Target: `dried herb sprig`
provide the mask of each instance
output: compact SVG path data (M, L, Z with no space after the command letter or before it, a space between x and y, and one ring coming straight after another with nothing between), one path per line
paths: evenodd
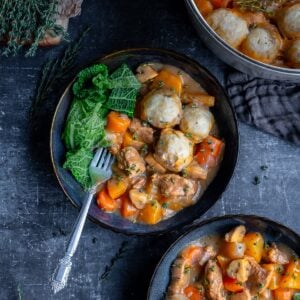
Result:
M31 113L32 118L36 114L37 110L59 83L66 78L74 66L75 60L82 46L83 41L86 36L92 27L87 27L79 36L76 40L68 45L60 57L55 59L48 60L45 64L41 72L40 80L39 80L35 95L32 102Z
M44 38L47 33L54 37L60 35L64 36L64 30L62 26L56 24L55 19L57 12L58 4L58 0L28 0L18 1L0 0L0 10L1 14L0 21L0 41L6 42L7 44L1 54L6 56L11 55L16 55L20 49L25 45L31 45L25 56L33 56L37 49L40 41Z
M113 267L118 260L122 258L127 249L128 241L123 241L119 249L112 259L111 258L110 264L106 266L104 271L100 276L99 280L104 280L110 273Z
M281 6L287 0L234 0L235 4L240 8L243 10L256 11L260 11L268 14L272 14L275 7Z

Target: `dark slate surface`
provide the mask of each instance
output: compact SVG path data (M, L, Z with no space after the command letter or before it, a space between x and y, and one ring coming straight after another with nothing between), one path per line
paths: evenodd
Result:
M0 299L110 299L114 300L131 299L145 299L148 284L156 264L163 253L180 233L169 234L163 237L129 237L106 230L88 221L84 230L79 248L73 260L74 264L67 288L54 297L49 286L49 278L65 248L68 234L77 215L77 211L66 198L60 189L51 169L48 147L49 139L48 125L52 115L52 108L47 109L38 122L38 131L33 135L28 125L28 113L40 68L47 58L57 55L63 46L53 49L40 51L36 57L28 59L16 58L0 58L0 232ZM162 47L176 50L194 58L206 67L222 81L227 67L211 54L198 39L190 23L183 2L178 0L128 1L106 0L98 1L84 1L82 16L71 21L70 30L72 36L82 29L84 25L93 23L94 27L80 55L78 64L89 61L113 50L141 46ZM202 219L225 214L243 213L263 215L283 223L295 230L300 231L299 207L300 149L242 124L240 128L241 137L240 158L235 175L228 189L218 203ZM106 272L112 259L122 248L122 257ZM261 179L261 184L255 186L251 182L257 174ZM261 165L267 165L268 169L264 171L259 170Z

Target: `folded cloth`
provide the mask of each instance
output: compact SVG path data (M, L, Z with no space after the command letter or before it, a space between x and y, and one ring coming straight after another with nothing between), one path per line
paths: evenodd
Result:
M300 147L300 83L283 82L256 78L250 76L239 72L234 71L228 75L226 85L228 94L234 106L238 117L241 121L254 126L264 131L294 143Z

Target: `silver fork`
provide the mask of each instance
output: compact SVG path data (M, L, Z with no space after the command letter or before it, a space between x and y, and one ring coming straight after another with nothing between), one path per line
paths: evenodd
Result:
M60 260L58 265L54 272L52 279L52 288L55 294L56 293L65 287L67 283L69 272L70 274L72 263L72 258L77 248L82 232L92 200L96 192L99 185L107 181L112 175L111 166L115 158L109 153L107 149L101 148L97 150L91 163L89 168L89 172L92 182L92 186L89 190L83 202L80 212L74 225L68 245L64 257Z

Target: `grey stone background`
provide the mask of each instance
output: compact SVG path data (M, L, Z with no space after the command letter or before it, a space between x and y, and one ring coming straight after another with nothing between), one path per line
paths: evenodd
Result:
M0 58L0 299L99 299L104 300L145 299L148 285L156 264L169 245L179 236L180 232L158 237L131 237L109 231L88 221L84 230L79 248L74 258L74 264L67 288L55 296L50 292L49 279L66 246L67 238L78 212L65 197L58 184L52 171L49 154L49 124L53 111L53 105L60 93L48 100L52 103L38 120L38 130L32 134L28 115L34 91L41 67L48 58L57 56L65 45L56 48L40 50L35 58ZM93 28L80 54L77 66L92 60L111 51L125 48L146 46L169 48L185 54L195 59L210 70L223 83L226 72L231 71L202 45L199 40L188 18L183 2L178 0L127 1L113 0L86 0L83 4L83 11L81 16L71 21L70 26L71 36L75 36L86 25L92 24ZM220 215L241 213L262 215L283 223L298 232L300 231L299 207L300 186L300 149L281 140L258 131L240 123L240 159L233 179L220 200L202 219ZM121 258L116 260L106 277L102 275L121 248ZM262 181L259 185L252 185L253 177L258 175ZM262 165L268 165L266 172L259 169Z

